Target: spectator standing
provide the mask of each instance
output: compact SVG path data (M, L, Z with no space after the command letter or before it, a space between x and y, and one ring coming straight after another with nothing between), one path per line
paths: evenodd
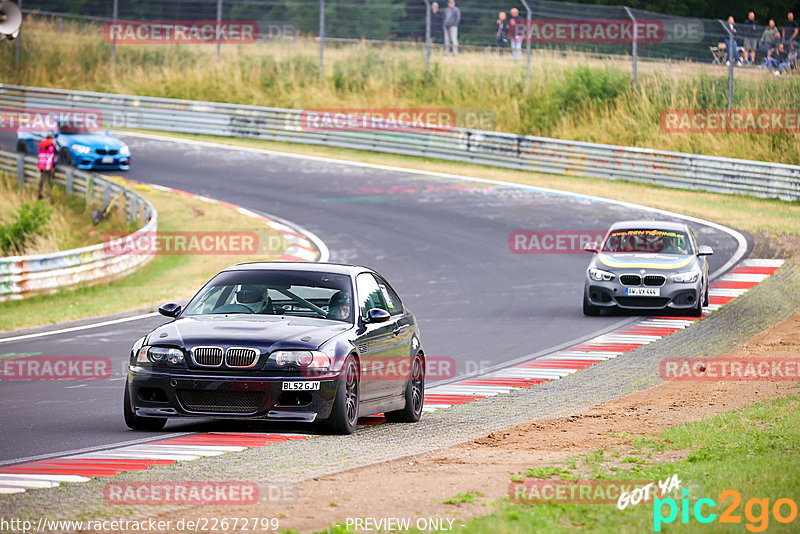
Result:
M729 65L735 61L739 67L743 65L740 59L739 61L736 37L738 32L735 23L733 16L729 16L727 20L727 27L730 32L733 35L725 40L728 51L728 58L726 64Z
M782 38L784 42L797 41L798 39L798 34L800 31L800 27L794 19L793 11L787 14L787 21L783 27Z
M762 65L762 68L770 68L778 66L777 62L773 56L776 52L779 44L781 44L781 35L780 31L776 28L772 34L772 38L768 45L766 56Z
M770 19L768 24L763 31L759 40L762 47L767 49L772 47L776 39L776 31L777 33L777 39L780 39L780 33L775 24L775 20Z
M461 19L461 11L456 5L455 0L448 0L448 6L444 12L443 25L444 35L445 55L449 54L452 46L452 52L454 56L458 56L458 29Z
M431 38L432 42L436 42L440 40L444 31L443 26L443 17L441 11L440 11L438 2L433 2L431 5Z
M44 199L45 188L52 179L56 162L57 147L55 141L55 136L53 132L49 132L45 138L40 143L38 147L38 168L40 171L37 200Z
M525 20L520 17L519 10L515 7L510 10L511 19L509 22L509 33L513 59L522 59L522 44L526 32L525 29Z
M498 48L501 50L507 47L509 40L508 38L509 34L509 23L506 12L498 12L498 18L496 22L496 40Z
M750 66L753 66L755 62L756 51L758 44L758 24L755 19L755 15L752 11L748 13L748 17L743 26L744 45L745 51L744 55L745 63Z

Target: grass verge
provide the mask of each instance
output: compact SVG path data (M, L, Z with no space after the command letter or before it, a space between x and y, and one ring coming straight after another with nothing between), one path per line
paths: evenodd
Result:
M670 505L656 501L629 506L620 511L615 504L594 504L557 502L557 497L551 502L534 504L504 500L495 513L469 521L464 530L471 533L545 532L589 529L593 532L653 532L656 527L671 532L796 532L800 523L795 506L794 520L782 524L775 515L775 503L781 499L790 499L797 506L800 493L800 455L800 396L790 396L757 404L741 410L725 412L696 422L674 426L647 440L640 440L621 454L623 461L608 456L601 450L574 459L565 466L553 466L551 474L560 476L550 481L573 480L619 481L665 480L676 474L681 481L681 488L688 491L687 517L682 516L682 496L680 492L665 495L675 500L678 515L670 522L656 520L670 515ZM665 451L688 451L680 461L659 462L651 459L654 453ZM702 498L712 499L701 507L703 516L715 515L714 520L703 525L694 514L695 504ZM791 505L784 500L777 511L784 519L791 516ZM721 522L722 515L727 509L733 522ZM544 471L528 475L542 475Z
M68 199L62 187L50 187L48 204L52 209L52 213L42 233L31 238L26 244L22 253L26 255L53 252L90 245L101 241L103 235L111 232L135 229L122 219L116 211L107 219L96 225L92 225L92 210L98 207L91 204L87 204L83 198L75 197ZM0 172L0 223L7 223L14 219L17 211L23 203L32 204L36 202L37 190L36 184L21 188L17 184L16 177L6 172Z
M711 220L737 229L755 233L760 232L773 239L780 239L782 233L800 237L800 202L788 202L771 199L762 199L741 195L728 195L675 189L619 180L614 181L587 177L554 175L427 159L418 157L384 154L355 150L213 136L186 134L159 134L184 139L206 141L235 146L241 146L299 154L324 157L407 168L430 172L448 173L472 177L497 180L573 192L635 203Z
M288 245L280 234L256 220L229 208L176 194L156 190L140 184L136 189L153 203L159 214L159 232L237 232L255 232L258 237L258 250L255 254L239 255L191 255L187 254L157 255L143 267L124 277L107 283L67 290L52 294L36 296L25 300L0 302L0 331L38 326L143 308L151 308L167 301L190 298L204 282L223 268L238 262L276 259ZM95 242L103 241L101 235Z

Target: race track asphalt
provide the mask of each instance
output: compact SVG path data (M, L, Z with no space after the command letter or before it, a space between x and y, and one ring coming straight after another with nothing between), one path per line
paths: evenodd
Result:
M502 185L472 182L228 148L218 148L123 135L133 153L132 169L120 176L201 194L290 220L317 234L330 249L332 262L363 264L385 275L418 318L427 355L456 359L459 375L484 367L495 366L603 331L632 319L627 315L584 318L581 309L584 270L590 258L585 254L513 254L509 248L509 234L516 230L578 230L602 233L615 220L654 217L647 211L604 202ZM110 381L0 381L0 395L4 432L0 433L0 463L86 448L103 447L132 440L160 438L164 435L132 432L124 426L121 410L125 365L132 342L167 319L152 317L114 325L0 344L0 353L40 353L47 356L108 356L115 368ZM701 243L712 246L716 254L709 259L712 272L725 263L738 248L735 238L711 226L692 223ZM171 421L165 430L179 433L230 427L219 423ZM13 150L13 135L1 134L0 147Z

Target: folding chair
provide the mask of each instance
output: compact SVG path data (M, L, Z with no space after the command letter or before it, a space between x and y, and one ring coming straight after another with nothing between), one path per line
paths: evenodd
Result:
M713 59L712 64L715 65L722 65L726 61L727 55L727 47L726 43L722 42L715 46L709 46L710 51Z

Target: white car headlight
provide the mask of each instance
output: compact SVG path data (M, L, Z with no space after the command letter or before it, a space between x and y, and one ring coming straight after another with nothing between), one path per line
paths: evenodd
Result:
M156 363L164 361L174 365L182 364L185 361L183 352L181 350L174 348L146 346L145 344L139 351L136 358L137 363Z
M587 271L589 275L592 280L601 281L610 281L614 279L616 275L610 272L595 268L591 268Z
M123 145L119 150L118 153L121 155L126 156L130 155L130 150L128 146L127 145Z
M696 271L690 271L688 272L677 273L670 275L670 280L674 282L683 283L692 283L697 281L699 277L700 273Z
M77 144L73 144L72 146L71 144L71 149L81 154L87 154L91 151L91 147L83 145Z
M280 350L272 353L269 357L268 361L280 367L292 366L313 369L326 369L330 367L331 362L328 356L318 351L298 351Z

